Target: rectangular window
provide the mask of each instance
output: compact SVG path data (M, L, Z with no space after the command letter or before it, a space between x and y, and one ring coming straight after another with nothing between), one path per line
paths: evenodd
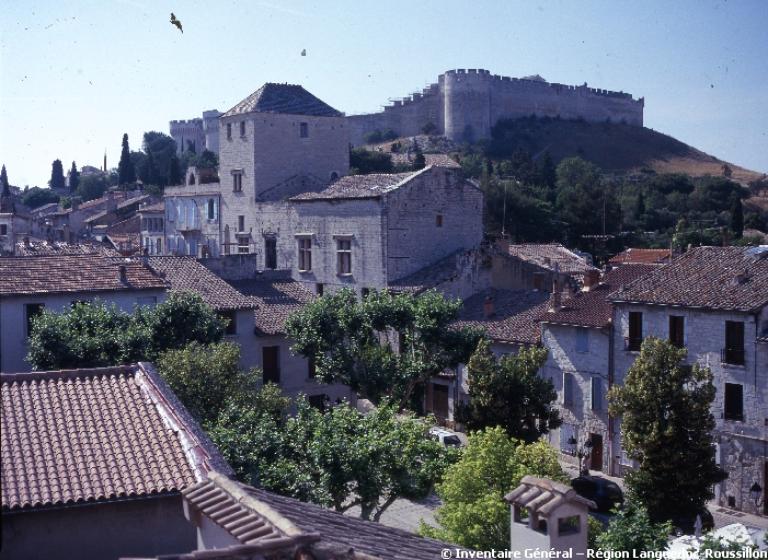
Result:
M567 407L572 406L574 401L574 377L572 373L568 372L563 372L563 405Z
M679 348L683 348L685 344L684 326L685 320L683 316L675 316L673 315L669 317L669 340L671 344Z
M225 335L237 335L237 329L236 312L231 310L221 311L217 315L226 322Z
M233 192L242 192L242 173L234 173L232 174L233 180Z
M240 134L241 138L246 136L246 125L245 121L241 121L240 124Z
M0 235L7 235L8 228L7 224L0 224Z
M743 385L739 384L725 383L724 408L724 418L728 420L744 421L743 410Z
M725 326L725 348L722 353L722 361L727 364L744 365L745 361L744 338L744 322L740 321L726 321Z
M300 138L307 138L309 134L308 133L308 123L304 122L300 123Z
M582 353L587 353L589 350L589 329L582 327L576 327L576 351Z
M309 357L311 358L308 358L308 379L313 379L315 378L317 373L316 368L316 364L314 358Z
M228 140L231 140L232 138L232 127L231 123L227 123L226 126L226 135Z
M245 236L240 236L237 241L238 253L243 254L247 254L250 252L249 241L249 237Z
M436 227L440 227L439 228L443 227L443 215L441 214L437 214L436 217Z
M311 247L312 243L312 239L308 237L298 238L298 267L300 271L312 271L312 251Z
M263 379L265 384L269 382L279 384L280 382L279 353L279 346L269 346L262 349L262 357Z
M237 232L244 232L245 230L245 216L241 214L238 218L237 228Z
M337 239L337 273L340 275L350 275L352 271L351 266L351 240L347 239Z
M590 397L590 406L592 411L602 411L602 406L603 394L602 379L598 376L594 376L591 378Z
M208 220L215 220L216 218L216 207L215 200L213 199L209 199L207 203L207 210Z
M41 303L31 303L25 305L25 314L26 320L27 336L31 335L33 319L38 316L43 312L45 305Z
M629 351L639 351L642 344L643 332L643 312L629 312L629 330L626 347Z
M272 237L266 237L265 240L265 268L273 270L277 268L277 259L276 238Z
M318 296L322 296L324 293L324 284L320 283L317 283L316 286L316 293Z

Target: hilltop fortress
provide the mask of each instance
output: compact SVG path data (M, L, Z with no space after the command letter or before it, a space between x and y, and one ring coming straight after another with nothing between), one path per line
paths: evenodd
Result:
M621 122L637 126L643 126L644 98L634 99L631 94L587 87L550 83L538 76L517 79L493 74L483 69L457 69L441 74L436 81L422 91L388 105L379 113L347 116L350 127L350 142L361 145L366 134L376 130L393 130L400 136L411 136L422 133L423 128L430 123L434 126L434 133L441 134L454 141L472 141L490 137L491 128L499 119L524 117L534 115L602 122L606 121Z

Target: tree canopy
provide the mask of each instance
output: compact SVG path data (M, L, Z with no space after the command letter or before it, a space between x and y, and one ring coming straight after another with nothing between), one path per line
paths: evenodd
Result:
M71 192L76 190L78 188L80 179L80 174L77 168L75 160L74 162L73 160L69 175L70 182L69 183L69 187Z
M547 350L540 348L524 348L516 355L503 357L498 361L491 351L489 342L483 338L467 364L469 402L458 409L458 419L472 431L495 426L501 426L509 436L531 443L536 441L543 435L560 426L561 422L555 403L557 394L551 382L539 376L538 372L546 360Z
M32 187L32 188L25 190L22 196L22 203L30 209L34 209L49 203L58 202L60 197L52 190L48 188Z
M49 186L53 189L61 191L66 188L66 182L65 177L63 172L63 168L61 160L57 159L53 161L52 166L51 178L49 182Z
M615 385L609 392L609 413L614 416L621 416L622 443L628 455L639 462L639 467L626 477L626 484L629 490L647 509L652 521L661 521L671 519L694 519L713 496L713 485L727 476L716 464L712 431L716 425L710 408L716 395L711 371L697 364L690 366L682 363L687 350L677 348L667 341L649 337L643 341L640 354L628 371L623 385Z
M467 328L454 328L450 325L457 317L462 302L448 300L434 289L417 296L374 291L360 301L350 288L317 299L289 317L286 323L287 335L295 341L292 350L314 361L319 379L324 382L342 382L377 404L387 395L401 407L419 408L414 402L416 388L445 369L467 362L480 337L479 331ZM393 350L392 336L397 338L399 351ZM389 342L382 345L382 338L388 335Z
M652 522L645 508L635 501L630 500L620 509L616 511L607 528L595 538L597 545L602 551L627 552L631 555L641 551L659 552L667 549L669 536L672 532L672 527L670 523L656 523Z
M350 174L390 173L393 172L393 164L391 154L383 152L372 151L362 148L350 148Z
M128 134L126 132L123 136L122 141L121 154L118 166L118 181L119 185L125 185L133 183L136 181L136 171L134 163L132 159L129 144Z
M532 475L567 483L567 479L560 466L557 451L544 441L528 444L509 437L500 426L469 434L468 447L463 450L460 460L448 468L441 483L437 485L437 493L444 503L436 510L435 517L440 526L436 528L422 524L420 534L478 550L506 550L509 546L510 509L503 497L519 485L524 475Z

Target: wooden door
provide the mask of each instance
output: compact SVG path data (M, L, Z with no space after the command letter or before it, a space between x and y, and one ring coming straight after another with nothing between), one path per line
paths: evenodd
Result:
M433 411L436 417L441 423L448 419L448 386L443 385L433 384Z
M602 435L593 433L591 436L592 447L591 456L591 462L590 466L591 470L603 471L603 440Z

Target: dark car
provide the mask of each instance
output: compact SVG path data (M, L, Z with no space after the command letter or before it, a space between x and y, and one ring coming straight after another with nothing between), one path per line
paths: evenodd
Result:
M615 483L609 480L595 476L587 476L585 475L572 479L571 484L574 490L581 496L593 501L597 506L597 511L605 513L609 512L615 507L622 505L624 501L623 493L620 487Z

